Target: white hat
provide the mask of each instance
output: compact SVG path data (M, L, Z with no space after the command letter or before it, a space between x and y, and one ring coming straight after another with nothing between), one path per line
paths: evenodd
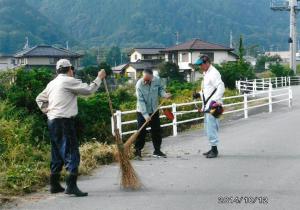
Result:
M57 62L56 67L56 69L59 70L61 68L67 67L71 67L72 65L70 61L66 59L61 59Z

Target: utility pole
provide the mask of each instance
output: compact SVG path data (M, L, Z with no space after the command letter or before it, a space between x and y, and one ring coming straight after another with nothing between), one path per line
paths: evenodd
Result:
M66 49L69 50L69 41L66 41Z
M27 37L25 37L25 44L23 48L24 50L29 48L30 47L29 44L29 38Z
M232 48L234 48L233 43L233 34L231 30L230 32L230 48L234 49Z
M297 0L290 0L290 9L291 7L290 14L290 33L291 41L290 45L291 59L290 68L294 70L294 71L296 75L296 42L297 38L296 25L296 17L297 9L296 11L297 3L298 3Z
M176 45L179 45L179 32L177 32L179 31L175 32L176 38Z
M275 11L289 11L290 13L290 36L288 40L288 42L290 46L290 67L296 74L296 60L297 40L297 32L296 28L297 28L296 24L297 14L299 10L300 12L300 8L298 5L298 1L300 1L300 0L285 0L281 1L277 0L271 0L271 9Z

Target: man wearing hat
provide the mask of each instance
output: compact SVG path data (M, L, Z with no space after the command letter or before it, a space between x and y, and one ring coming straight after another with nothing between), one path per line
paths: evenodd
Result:
M78 114L77 99L77 95L89 95L97 91L101 84L101 80L105 78L106 74L104 70L101 70L98 74L97 78L89 85L79 80L74 78L75 72L69 60L62 59L57 62L56 68L58 76L48 84L44 91L37 96L36 101L41 111L47 115L48 119L48 125L51 143L51 158L50 193L57 193L65 191L64 193L79 196L86 196L89 194L80 191L77 186L78 167L80 162L79 145L76 134L74 117ZM66 191L59 183L61 171L64 165L69 173L66 182L67 186Z
M154 148L153 157L162 157L166 158L166 156L161 150L161 146L162 140L160 123L159 112L155 113L151 119L150 116L155 112L158 107L159 103L159 97L170 98L172 94L166 93L162 85L159 77L153 75L153 71L148 69L143 71L143 77L138 81L136 85L137 105L137 113L138 129L146 122L148 122L151 128L151 135ZM146 129L145 127L141 132L135 144L135 154L136 158L140 159L142 158L141 151L145 145Z
M207 55L203 55L196 61L195 65L198 65L203 73L203 79L202 83L201 92L193 95L194 98L198 98L202 97L202 112L204 112L204 122L206 133L208 137L211 148L208 152L202 154L208 158L216 158L218 155L218 151L217 147L219 143L218 130L219 132L219 119L215 117L210 113L210 109L218 104L222 104L222 98L224 94L225 90L224 84L221 78L219 71L211 64L211 60Z

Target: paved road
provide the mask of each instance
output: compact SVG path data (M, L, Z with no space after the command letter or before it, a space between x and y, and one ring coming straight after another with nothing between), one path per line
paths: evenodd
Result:
M206 209L210 210L223 209L251 209L296 210L300 208L300 86L294 89L295 100L293 109L289 110L286 105L278 105L271 114L267 113L256 115L251 115L248 120L241 119L223 123L220 135L222 143L220 147L220 158L208 160L199 153L208 149L207 141L202 131L184 133L176 138L171 137L164 140L163 149L170 157L166 159L155 159L148 157L143 161L134 161L133 163L144 184L143 190L136 192L125 192L119 189L118 165L112 165L96 170L93 176L80 178L79 186L90 193L90 197L82 198L74 198L63 195L53 196L46 194L32 195L33 200L21 203L14 209L31 210L144 210L199 210ZM267 197L267 204L259 204L259 200L254 204L246 204L244 198L240 204L222 204L218 202L219 197L242 197L246 198L253 197ZM147 151L151 152L151 145L147 145Z

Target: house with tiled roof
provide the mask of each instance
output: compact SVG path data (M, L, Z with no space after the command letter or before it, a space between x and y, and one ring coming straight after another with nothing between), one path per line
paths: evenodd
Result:
M139 79L141 76L143 71L146 70L151 70L155 72L153 73L158 73L158 65L163 61L154 60L150 61L152 60L145 61L147 60L142 60L144 61L131 62L114 67L112 67L112 71L116 74L124 75L129 78L135 80Z
M34 47L22 50L23 51L18 52L13 56L16 60L16 66L22 66L28 68L43 67L47 67L53 69L55 69L56 63L59 59L65 58L70 60L72 64L76 69L80 68L80 58L84 56L66 49L48 45L39 45Z
M124 75L129 78L136 80L140 77L141 77L143 71L147 69L151 69L152 70L156 73L158 72L158 65L164 61L164 55L161 51L165 49L166 48L155 47L153 48L133 48L128 55L130 59L130 62L125 64L120 65L112 68L114 74L120 74Z
M131 50L129 54L130 60L130 62L134 63L135 62L147 60L163 60L164 58L164 54L160 51L166 48L135 48Z
M164 53L166 62L171 62L176 63L179 67L180 71L185 74L187 80L192 81L196 80L199 75L194 70L193 64L200 56L205 54L209 56L214 64L221 64L225 62L237 61L238 57L233 51L235 49L221 45L208 42L198 39L193 39L193 40L161 50L161 53Z

